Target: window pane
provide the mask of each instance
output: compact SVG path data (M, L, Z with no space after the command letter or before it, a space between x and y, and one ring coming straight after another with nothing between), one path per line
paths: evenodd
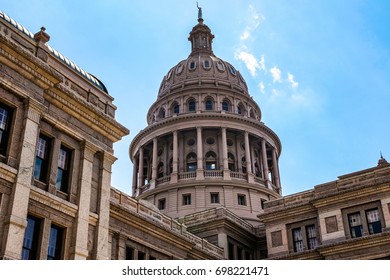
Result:
M63 229L58 227L54 225L51 226L50 235L48 249L48 254L47 259L50 260L57 260L61 258Z
M37 250L39 239L40 224L40 220L34 217L29 216L27 219L27 226L25 231L23 243L22 258L24 260L30 260L37 259Z
M7 126L8 115L8 111L5 109L1 107L0 108L0 130L5 130Z
M378 209L374 209L370 210L367 210L366 213L367 221L370 235L371 234L373 234L382 232L382 228Z
M361 237L362 235L363 227L361 221L360 213L354 213L349 215L348 214L348 219L350 227L351 236L352 238Z
M302 252L304 248L303 246L302 233L301 228L297 228L292 230L294 246L294 251L297 252Z
M223 102L222 105L222 110L225 111L229 111L229 104L227 102Z
M66 164L68 155L68 151L67 151L62 148L61 148L59 152L58 164L58 168L59 167L63 169L66 169Z
M36 155L41 158L44 159L45 159L46 153L47 144L47 140L41 137L40 137L38 142Z

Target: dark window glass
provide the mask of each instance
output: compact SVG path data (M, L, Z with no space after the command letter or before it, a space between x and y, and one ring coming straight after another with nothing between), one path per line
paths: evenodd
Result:
M183 205L191 205L191 194L186 194L184 195L183 196Z
M363 228L360 214L358 211L357 213L349 214L348 216L348 220L350 228L351 237L354 238L361 237L363 232Z
M41 226L41 220L35 217L29 216L27 218L27 226L25 230L24 238L23 242L22 257L23 260L36 260L38 256L38 251L37 251L39 239L39 234Z
M222 103L222 110L225 111L229 111L229 103L225 101L223 102Z
M56 184L56 188L62 191L67 193L68 191L69 176L70 172L70 167L71 151L65 147L61 146L59 153L58 164L57 175Z
M302 252L304 249L303 243L302 232L301 228L295 228L297 229L293 229L292 231L294 246L294 251L297 252Z
M138 251L138 260L145 260L145 258L146 254L140 251Z
M160 210L164 210L166 207L166 200L164 197L163 199L159 199L158 202L158 209Z
M206 68L210 68L210 62L207 60L205 60L204 63L204 67Z
M175 114L179 114L180 110L180 106L177 104L176 103L173 107L173 113Z
M196 171L197 167L197 163L195 162L191 162L187 163L187 171L189 172Z
M205 109L208 110L213 110L213 101L211 100L206 100L205 105Z
M219 193L212 193L210 194L211 198L211 203L219 203Z
M366 211L366 215L369 233L369 234L373 234L382 232L382 228L378 209L372 209Z
M237 199L238 197L238 205L246 205L246 196L241 194L238 194Z
M1 155L5 155L7 150L10 134L10 127L12 114L12 110L7 106L4 105L0 103L0 153Z
M317 243L316 230L315 225L309 225L307 226L306 227L306 233L308 249L313 249L317 247Z
M188 108L189 112L193 112L196 111L196 105L195 101L190 101L188 104Z
M34 173L34 177L35 179L40 181L46 183L48 175L49 157L50 151L50 147L51 139L43 135L40 135L38 140L36 152L36 156Z
M126 245L126 257L125 255L126 260L133 260L134 258L134 249L130 247L127 247Z
M64 229L59 227L55 225L52 225L50 229L50 235L48 249L48 254L47 259L50 260L57 260L61 259L63 245L63 241Z

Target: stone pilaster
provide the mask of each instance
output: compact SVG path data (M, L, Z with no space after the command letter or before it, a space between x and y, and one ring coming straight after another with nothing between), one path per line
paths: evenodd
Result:
M11 194L10 204L5 221L4 235L0 259L20 259L21 255L25 229L27 225L27 219L28 209L30 190L34 169L36 146L39 130L39 124L43 108L41 104L37 102L33 99L29 99L26 103L24 125L23 140L20 151L18 172L15 184Z
M76 224L75 241L74 246L71 250L71 259L81 260L85 260L88 256L88 251L87 247L88 243L89 212L90 212L91 189L92 179L93 161L94 155L96 151L93 145L85 141L81 162L81 175L78 206L78 212L76 220Z
M99 189L101 190L100 197L98 214L99 216L97 225L96 254L96 260L106 260L110 259L108 237L109 239L109 225L110 203L111 175L111 170L112 166L116 159L112 154L105 152L103 154L103 161L101 173L101 179Z

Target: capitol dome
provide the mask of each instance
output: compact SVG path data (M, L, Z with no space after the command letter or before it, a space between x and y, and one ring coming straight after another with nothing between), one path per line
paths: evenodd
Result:
M147 112L147 126L134 137L129 149L129 155L134 165L133 172L133 196L148 201L154 205L163 213L176 219L195 212L223 206L245 220L255 225L259 223L256 215L262 213L263 202L281 197L281 188L278 161L281 151L281 143L277 135L261 121L261 109L250 95L245 80L237 69L231 64L215 56L212 49L213 35L209 27L205 24L200 16L198 22L191 31L188 39L191 44L191 51L188 57L171 68L163 78L156 100Z
M250 117L259 121L261 120L261 112L256 103L251 100L246 82L238 70L236 70L232 64L215 56L212 50L212 41L214 37L209 27L203 23L203 19L200 18L197 25L193 27L188 40L191 42L192 50L187 59L181 61L169 70L167 74L163 77L158 93L157 100L148 113L148 124L174 114L181 110L179 105L179 109L174 101L179 98L182 92L193 87L197 87L211 91L215 90L219 91L224 90L227 94L225 99L217 104L214 96L210 95L208 100L200 100L204 103L208 102L208 108L212 108L212 111L231 112L242 114L248 113ZM241 95L243 102L235 106L234 96ZM165 104L167 100L174 105L169 107L160 105Z

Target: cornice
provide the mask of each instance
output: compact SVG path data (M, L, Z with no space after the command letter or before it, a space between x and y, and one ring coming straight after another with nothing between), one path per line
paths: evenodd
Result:
M116 142L126 135L129 134L129 130L116 121L116 120L105 115L97 109L92 107L92 106L62 86L60 86L56 89L48 90L45 91L45 98L53 104L62 109L72 116L76 118L82 122L86 125L91 127L99 132L112 141Z
M177 124L183 124L188 123L187 128L194 127L194 121L199 121L204 120L209 122L224 121L228 121L233 122L237 124L244 124L249 126L253 128L252 132L258 130L265 133L268 136L273 139L277 147L279 154L281 153L282 146L279 138L275 132L269 128L262 122L254 121L253 119L241 116L236 114L220 113L207 113L204 112L200 113L195 113L181 114L177 116L173 116L154 123L138 133L134 138L130 145L129 151L132 159L135 151L134 150L139 143L143 140L147 139L148 135L157 130L165 127L169 128L171 126L177 126ZM217 124L214 126L219 127L219 125ZM210 127L209 123L207 126Z
M0 49L0 61L23 75L28 79L37 84L41 87L45 89L52 87L57 84L63 81L62 76L53 69L38 59L30 52L24 49L1 34L0 35L0 43L2 46Z
M275 199L280 198L280 195L264 186L260 186L259 184L255 183L251 184L244 181L238 180L208 179L202 180L181 180L176 183L169 183L162 185L160 185L153 189L146 191L137 197L137 199L143 199L152 195L155 195L162 192L166 192L172 190L191 187L200 186L204 186L212 184L212 186L243 188L245 188L253 190L270 195Z

